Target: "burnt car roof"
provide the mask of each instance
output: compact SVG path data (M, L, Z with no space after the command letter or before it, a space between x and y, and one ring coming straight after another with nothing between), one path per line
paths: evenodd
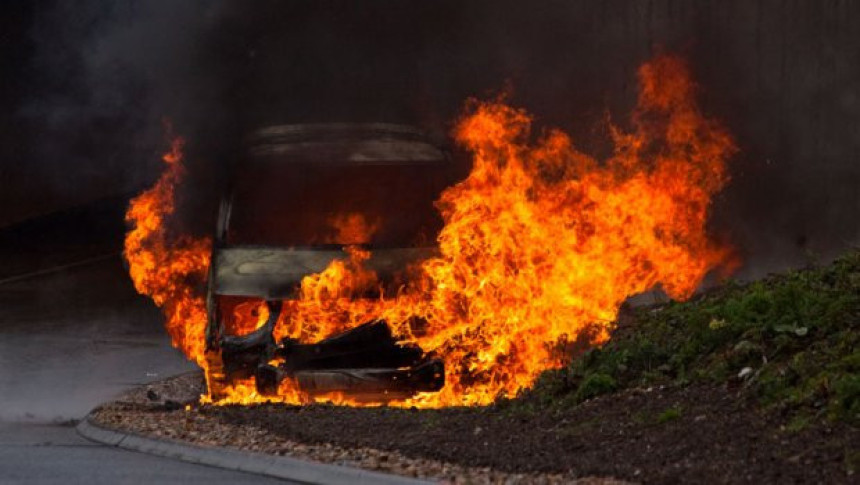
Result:
M424 131L412 126L388 123L307 123L303 124L288 124L268 126L255 131L247 138L251 143L264 139L275 139L286 142L322 140L330 140L334 137L351 138L363 138L376 135L404 139L420 139L426 141L427 136Z
M404 125L380 123L328 123L324 124L304 124L272 126L257 130L248 137L249 154L256 159L286 163L301 162L311 156L321 163L382 164L391 163L395 164L423 162L428 163L446 162L450 159L422 130Z

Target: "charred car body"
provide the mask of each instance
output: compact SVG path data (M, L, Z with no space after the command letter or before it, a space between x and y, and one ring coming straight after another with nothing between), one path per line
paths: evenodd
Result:
M385 321L373 321L313 344L284 338L276 342L273 331L286 301L294 297L303 277L322 271L334 260L350 258L345 247L356 246L371 250L365 265L383 281L435 252L434 240L442 223L432 203L455 176L448 155L414 128L386 124L275 125L252 135L247 159L237 166L227 196L222 200L211 261L207 292L208 325L206 339L211 395L217 399L225 386L239 379L254 378L259 394L275 395L283 379L289 379L310 396L335 392L358 400L385 401L404 398L422 391L438 391L444 383L443 362L428 355L416 346L398 344ZM226 324L225 305L242 300L265 301L269 317L258 329L243 335L231 335ZM331 222L357 216L374 230L338 230Z

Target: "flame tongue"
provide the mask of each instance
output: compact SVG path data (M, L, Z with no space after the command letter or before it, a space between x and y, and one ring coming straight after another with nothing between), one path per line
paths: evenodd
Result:
M125 237L124 255L128 262L130 275L138 292L150 297L165 312L167 329L175 346L191 359L204 366L206 311L204 300L194 282L202 281L208 269L211 243L208 239L196 239L186 236L175 238L169 236L164 220L173 213L175 186L183 178L182 151L184 141L179 137L172 141L170 151L162 158L168 166L154 186L132 200L125 218L134 227Z
M602 163L576 150L568 136L557 130L547 132L534 143L530 143L532 117L501 102L474 103L455 128L455 139L473 154L474 166L468 178L444 191L438 204L446 224L439 236L440 256L426 261L400 293L369 300L353 297L376 284L376 275L361 266L368 252L353 248L350 261L335 261L324 272L304 278L298 300L288 302L275 328L276 338L288 336L310 343L376 318L385 319L399 339L415 343L445 360L446 384L442 392L417 396L404 404L426 406L487 404L501 394L511 395L531 385L541 371L562 364L553 347L557 342L585 337L595 343L605 342L619 307L627 297L661 284L674 298L687 298L709 270L732 263L730 249L716 245L706 235L706 220L711 197L727 183L725 160L736 151L730 136L713 121L702 116L693 100L694 88L685 65L674 57L659 57L639 70L640 94L631 134L613 128L614 156ZM136 287L165 309L174 344L201 363L206 309L187 281L206 275L209 241L181 238L169 242L162 223L172 210L173 186L182 175L176 154L156 186L132 201L128 219L136 224L126 241L126 252ZM253 386L237 382L227 402L254 402ZM255 329L259 316L253 312L236 312L233 319L252 319L236 328ZM294 403L303 399L295 389L286 385L280 398Z
M425 269L433 283L432 301L428 310L429 336L417 340L423 348L437 349L451 369L468 367L468 384L455 376L445 394L430 399L487 403L500 391L510 395L531 384L540 372L557 364L550 345L563 337L574 338L592 324L600 326L594 341L602 343L622 301L659 283L675 298L687 298L710 269L729 261L729 251L712 243L705 234L706 215L711 196L725 184L725 159L735 151L729 135L700 115L692 99L692 86L685 66L675 58L660 58L640 69L642 89L632 135L615 131L616 155L603 164L577 151L565 133L550 131L534 145L528 144L532 117L524 112L497 102L477 104L455 129L456 140L474 153L474 168L466 180L444 192L439 204L446 223L439 238L442 258L426 262Z

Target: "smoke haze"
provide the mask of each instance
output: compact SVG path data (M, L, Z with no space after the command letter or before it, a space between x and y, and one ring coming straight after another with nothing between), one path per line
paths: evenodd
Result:
M714 207L714 232L735 242L748 262L747 276L828 257L860 241L860 3L839 1L740 0L690 2L681 0L621 1L376 1L98 1L75 1L14 2L2 8L19 11L30 23L7 28L3 63L18 81L4 80L3 95L11 109L3 116L3 224L37 213L107 195L138 190L157 177L162 140L161 117L173 118L176 131L189 139L195 210L204 210L219 180L217 168L241 156L243 134L272 123L335 121L382 121L415 124L443 138L469 96L483 97L512 85L512 102L537 115L537 125L563 127L586 151L605 151L605 113L622 126L635 99L635 69L659 50L680 53L691 61L705 111L725 121L742 151L732 164L733 180Z

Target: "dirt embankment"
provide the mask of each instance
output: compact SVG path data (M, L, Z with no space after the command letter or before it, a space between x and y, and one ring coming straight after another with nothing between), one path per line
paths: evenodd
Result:
M504 406L427 410L381 408L363 409L318 405L306 407L267 405L247 407L185 407L183 400L193 399L202 389L201 377L195 373L137 390L95 412L95 419L101 424L156 437L300 457L406 475L476 483L616 483L613 479L649 483L851 483L857 476L849 469L860 446L860 431L845 424L813 423L800 430L785 427L778 415L760 412L755 403L726 387L702 386L629 390L600 397L564 411L538 407L511 409Z

